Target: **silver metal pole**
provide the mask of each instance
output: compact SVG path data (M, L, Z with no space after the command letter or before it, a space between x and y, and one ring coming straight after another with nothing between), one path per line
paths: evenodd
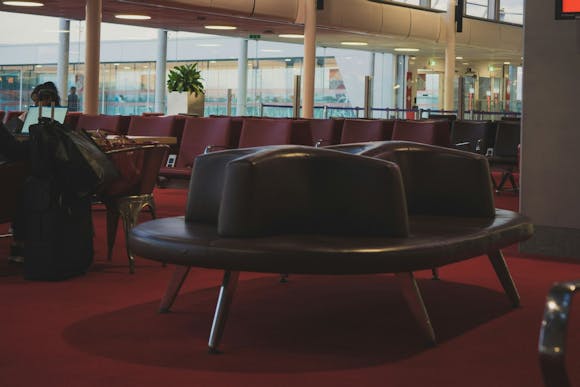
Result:
M65 106L67 105L68 97L68 79L69 59L70 37L70 20L64 19L59 19L59 27L58 31L59 37L57 71L57 89L59 90L61 98L61 103Z
M372 118L372 111L371 113L372 105L372 76L365 76L364 101L364 118L368 119Z
M166 86L165 82L166 78L167 52L167 41L168 35L167 30L160 29L158 30L157 47L156 68L155 73L156 77L155 84L155 104L154 111L164 113L166 112L165 96Z
M300 115L300 106L301 84L301 76L299 75L295 75L294 78L294 88L293 109L293 118L298 118Z
M246 115L247 107L247 92L248 70L248 39L240 39L240 52L238 62L238 80L237 95L236 116L242 116Z
M464 112L465 108L464 104L465 94L464 77L460 75L458 85L458 119L463 121L464 117Z
M231 116L232 104L232 97L233 97L231 88L227 89L227 99L226 114L227 116Z

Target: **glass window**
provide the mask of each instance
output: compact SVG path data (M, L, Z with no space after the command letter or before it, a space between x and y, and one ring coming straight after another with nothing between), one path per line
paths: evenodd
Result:
M449 0L431 0L431 8L441 10L447 11L448 5Z
M501 21L518 24L523 24L523 0L500 0L499 20Z
M466 9L465 13L467 15L485 19L490 18L489 11L488 0L467 0L465 4Z
M420 0L393 0L394 2L405 3L411 5L420 6Z

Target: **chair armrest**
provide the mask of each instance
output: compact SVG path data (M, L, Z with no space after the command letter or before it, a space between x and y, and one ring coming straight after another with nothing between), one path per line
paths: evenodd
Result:
M222 150L231 149L230 147L222 145L207 145L205 148L203 153L206 154L216 150Z
M540 363L544 382L547 387L569 387L570 385L566 369L565 358L565 349L569 314L572 304L573 296L580 287L580 281L572 281L554 284L547 296L543 319L540 330L538 350L539 350Z
M453 147L456 149L469 151L471 146L471 142L459 142L461 143L457 143L453 144Z
M326 139L321 139L323 138L316 140L314 143L314 147L319 148L317 147L321 147L324 143L326 143L330 142Z

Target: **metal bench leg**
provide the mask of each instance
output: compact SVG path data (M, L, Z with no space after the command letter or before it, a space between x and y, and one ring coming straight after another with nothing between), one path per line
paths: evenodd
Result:
M439 268L435 267L436 268L432 268L432 279L435 280L440 280L439 272Z
M211 353L219 353L217 347L219 344L223 333L229 310L230 305L233 299L233 296L237 287L239 272L235 271L225 271L219 294L213 321L208 344L210 354Z
M184 266L178 265L175 270L161 302L159 309L159 313L165 313L169 312L190 270L190 266Z
M395 273L400 284L403 295L410 309L420 326L426 339L427 339L429 344L434 345L436 344L436 339L434 331L417 283L412 272Z
M496 250L496 251L489 253L488 256L492 265L501 284L506 294L512 303L513 306L515 307L519 306L520 302L520 298L516 287L514 283L504 258L502 253L500 250Z

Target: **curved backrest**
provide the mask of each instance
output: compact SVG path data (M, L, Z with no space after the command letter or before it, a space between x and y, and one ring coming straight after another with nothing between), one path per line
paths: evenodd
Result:
M517 149L520 142L520 131L521 123L514 121L498 121L497 124L496 134L494 147L494 156L501 157L507 157L514 158L514 161L517 160Z
M310 124L310 128L313 140L312 144L316 144L318 141L323 146L339 144L341 139L343 123L344 123L344 119L309 119Z
M494 123L491 121L482 121L460 120L456 120L453 125L451 137L451 146L461 143L467 143L465 149L470 151L484 154L487 148L493 145L488 142L490 138L491 134L495 127ZM479 151L477 149L479 145Z
M107 152L108 157L115 165L119 173L119 177L103 190L103 196L110 197L128 196L151 193L155 185L158 173L169 147L167 145L155 144L147 145L123 148L117 149Z
M346 119L343 123L340 143L344 144L349 143L353 143L373 141L381 141L390 140L392 136L394 121L392 120L373 120L351 119Z
M64 124L68 126L69 128L76 129L78 124L79 118L84 114L81 112L67 112L65 117Z
M308 145L312 145L312 138L308 121L287 119L260 119L246 118L243 122L240 135L239 146L241 148L266 146L271 145L280 145L289 144Z
M226 167L226 173L218 221L218 235L232 237L256 237L281 234L317 234L359 236L380 236L403 237L408 235L408 221L403 187L399 169L395 164L375 159L319 148L293 146L289 147L274 147L232 160Z
M128 130L128 135L139 136L158 136L177 137L175 125L176 116L132 116L131 119Z
M20 116L25 112L23 111L6 111L4 118L4 123L8 123L11 120L16 118Z
M203 154L196 158L191 176L185 217L187 221L193 221L213 224L217 224L218 216L222 195L225 177L226 166L230 161L245 155L261 150L262 148L243 148L224 151L220 151Z
M399 141L408 141L441 146L448 146L450 141L450 122L447 120L397 120L394 125L392 140Z
M176 163L176 167L184 168L185 167L192 167L195 157L204 153L205 148L210 145L228 148L236 146L233 142L237 140L233 133L232 119L229 117L208 117L204 118L198 117L192 117L185 120L183 135Z
M359 154L395 162L399 166L403 179L406 195L409 214L414 215L431 215L493 218L495 214L493 191L487 159L482 155L441 147L417 143L397 141L383 143Z
M91 130L100 130L105 131L112 134L119 134L120 116L116 115L92 115L82 114L78 119L76 129Z

